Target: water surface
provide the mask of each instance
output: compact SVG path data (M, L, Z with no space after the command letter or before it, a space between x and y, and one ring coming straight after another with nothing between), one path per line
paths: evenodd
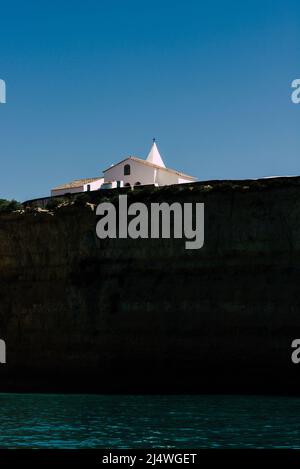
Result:
M185 448L300 448L300 398L290 397L230 396L127 396L28 394L0 394L0 448Z

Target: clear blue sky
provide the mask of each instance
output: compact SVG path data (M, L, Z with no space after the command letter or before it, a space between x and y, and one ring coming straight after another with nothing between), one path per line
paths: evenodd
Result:
M167 166L195 175L200 179L245 178L273 175L300 174L300 105L291 104L289 83L300 76L300 1L255 0L249 1L153 0L13 1L1 3L0 52L0 77L7 82L7 104L0 106L0 198L16 198L20 200L47 195L51 187L77 178L98 176L109 165L130 154L146 157L154 135Z

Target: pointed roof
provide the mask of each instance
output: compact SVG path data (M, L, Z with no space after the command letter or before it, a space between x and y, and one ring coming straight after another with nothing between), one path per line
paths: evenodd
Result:
M147 162L154 164L161 167L166 167L162 159L154 139L153 138L153 143L149 153L146 159Z

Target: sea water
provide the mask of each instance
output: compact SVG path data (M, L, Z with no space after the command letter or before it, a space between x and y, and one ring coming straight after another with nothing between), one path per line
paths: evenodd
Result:
M0 448L153 448L300 448L300 398L294 397L238 396L208 396L192 395L188 396L98 395L17 394L7 394L0 394Z

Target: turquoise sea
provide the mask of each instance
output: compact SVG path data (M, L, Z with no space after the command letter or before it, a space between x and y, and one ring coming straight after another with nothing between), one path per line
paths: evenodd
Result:
M300 398L292 397L239 396L167 396L79 395L27 394L0 394L0 448L153 448L300 448Z

